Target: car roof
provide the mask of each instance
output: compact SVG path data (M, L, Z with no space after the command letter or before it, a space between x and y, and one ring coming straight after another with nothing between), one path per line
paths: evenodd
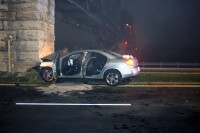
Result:
M90 50L79 50L68 53L71 54L81 52L95 52L100 53L111 59L113 58L117 58L116 57L108 53L110 50L92 50L88 49Z
M63 58L71 54L81 52L95 52L100 53L104 55L108 58L110 59L115 58L117 58L111 54L109 54L109 51L111 50L100 50L88 49L86 50L78 50L66 53L64 53L60 52L60 58ZM42 60L46 60L44 59L49 60L54 60L55 57L59 51L57 51L49 55L42 58L40 59Z

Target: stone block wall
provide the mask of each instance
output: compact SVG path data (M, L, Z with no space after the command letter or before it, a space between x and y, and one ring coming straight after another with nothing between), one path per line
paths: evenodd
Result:
M54 33L54 24L55 0L0 0L0 71L8 71L8 54L6 46L7 46L7 38L10 33L15 37L11 43L11 57L12 71L17 72L23 72L36 65L40 63L40 58L50 54L54 52L54 42L55 38Z

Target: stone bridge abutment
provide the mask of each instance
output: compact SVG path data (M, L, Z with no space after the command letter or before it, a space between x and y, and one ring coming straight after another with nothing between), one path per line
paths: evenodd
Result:
M23 72L36 65L40 62L40 58L50 54L54 52L54 39L55 41L54 29L55 17L54 19L55 7L55 0L0 0L0 71L9 71L10 68L12 72ZM10 52L10 58L9 55L9 41L11 41ZM13 38L9 40L9 36L13 36Z

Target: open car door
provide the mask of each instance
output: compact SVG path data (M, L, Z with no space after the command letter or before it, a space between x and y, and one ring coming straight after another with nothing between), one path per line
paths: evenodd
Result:
M54 58L52 67L53 73L53 75L56 81L57 79L57 78L60 74L60 50L56 55L55 60Z

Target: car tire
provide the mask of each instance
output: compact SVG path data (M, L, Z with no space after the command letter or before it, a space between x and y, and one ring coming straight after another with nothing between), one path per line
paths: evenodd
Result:
M106 71L106 72L104 76L104 79L107 85L112 86L118 86L116 85L120 84L121 80L121 76L120 72L119 72L116 70L110 70Z
M43 68L41 74L42 79L46 82L50 83L55 81L54 75L53 74L53 70L50 68Z

